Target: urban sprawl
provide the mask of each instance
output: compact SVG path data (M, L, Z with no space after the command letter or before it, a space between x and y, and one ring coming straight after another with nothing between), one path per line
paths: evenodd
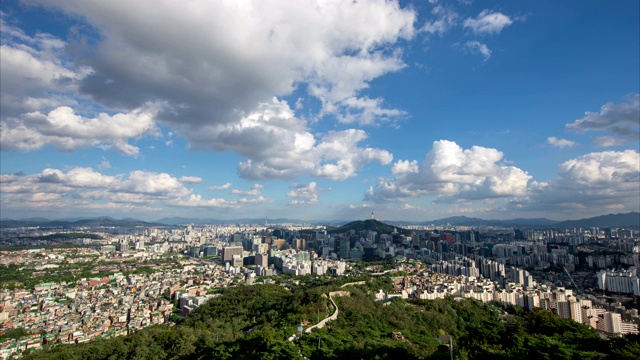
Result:
M373 295L381 302L395 297L433 299L450 296L476 299L485 303L493 301L529 309L540 307L554 311L558 316L591 326L607 337L638 332L638 318L640 232L627 229L556 229L538 230L488 227L414 226L383 233L368 230L331 233L323 226L284 225L272 226L200 226L173 226L65 229L21 228L2 229L0 263L6 271L29 272L31 278L43 280L29 287L7 281L0 290L0 335L22 327L28 335L0 342L0 360L52 343L79 343L102 337L120 336L154 324L171 324L174 316L184 316L216 295L216 289L232 286L305 281L316 276L334 277L363 275L390 276L394 292L379 291ZM393 259L391 268L383 269L380 259ZM94 234L85 238L76 234ZM56 236L71 233L77 236Z

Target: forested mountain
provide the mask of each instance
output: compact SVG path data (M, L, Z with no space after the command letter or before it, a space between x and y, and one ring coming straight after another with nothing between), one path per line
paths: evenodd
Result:
M355 221L351 222L339 227L330 229L328 232L331 233L344 233L348 232L352 230L357 233L360 231L368 230L377 232L379 234L389 234L393 233L394 229L399 233L409 235L411 232L401 228L395 228L394 226L386 224L377 220L371 219L360 221Z
M562 228L581 227L585 228L592 227L611 227L615 228L620 227L640 227L640 213L636 212L630 212L632 213L620 214L610 214L591 218L576 220L568 220L555 224L554 227Z
M561 319L550 312L540 309L530 312L512 308L510 315L498 304L486 305L471 299L409 300L395 299L385 304L375 301L373 293L382 288L390 290L390 280L383 278L365 278L368 284L364 286L338 288L346 279L319 282L315 285L286 286L270 285L240 286L221 290L220 295L199 308L175 326L155 326L138 331L128 336L99 340L83 344L51 346L46 350L27 355L24 359L300 359L399 359L449 359L448 335L453 336L453 352L456 359L627 359L640 359L640 337L633 336L606 341L590 328L567 319ZM326 293L336 290L347 291L342 296L333 298L339 310L338 318L323 328L289 341L301 323L306 328L335 311Z

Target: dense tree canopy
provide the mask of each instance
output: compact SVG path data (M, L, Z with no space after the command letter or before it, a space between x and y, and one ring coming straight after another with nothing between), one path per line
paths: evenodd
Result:
M175 326L153 326L126 336L72 345L46 345L47 349L28 355L26 359L299 359L365 358L370 359L449 359L448 336L453 336L453 351L456 359L594 359L604 356L624 359L639 358L640 348L638 336L605 341L590 328L541 309L511 315L498 304L483 304L472 299L407 300L397 299L384 303L374 301L373 293L384 278L376 278L376 283L339 289L349 291L349 296L335 297L339 312L338 320L292 341L287 340L301 323L306 328L335 311L326 294L339 288L330 282L313 285L303 284L292 287L273 285L240 286L221 290L220 294L199 308Z

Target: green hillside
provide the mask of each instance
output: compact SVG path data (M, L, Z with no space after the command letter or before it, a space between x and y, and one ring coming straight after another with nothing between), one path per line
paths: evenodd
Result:
M327 232L334 233L344 233L348 232L352 230L358 233L359 231L368 230L374 231L380 234L390 234L396 229L398 233L406 235L410 235L410 231L390 225L384 223L377 220L371 219L366 220L354 221L337 228L331 229Z
M315 286L284 287L276 285L241 286L222 290L220 296L211 300L173 327L157 326L144 329L127 336L95 341L86 344L60 345L28 355L24 359L298 359L449 359L449 349L442 343L443 335L452 335L454 339L454 355L456 359L597 359L602 356L612 359L631 359L640 356L638 336L605 341L592 329L567 319L560 319L550 312L541 309L527 313L522 310L509 316L497 305L485 305L470 299L457 301L451 298L431 301L396 299L385 305L374 300L372 293L380 288L390 289L390 279L373 278L365 286L338 288L339 282L325 282ZM337 320L294 341L287 340L301 323L305 328L335 311L325 294L339 289L348 292L348 296L334 297L339 313Z

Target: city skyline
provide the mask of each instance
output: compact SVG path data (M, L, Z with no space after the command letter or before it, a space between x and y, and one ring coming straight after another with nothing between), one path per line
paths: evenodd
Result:
M187 5L152 1L7 1L2 4L1 99L1 218L106 216L152 220L173 216L201 218L295 218L305 220L343 220L371 218L418 221L461 215L486 219L543 218L563 220L640 211L640 29L639 2L549 1L508 3L463 1L393 2L191 2Z

